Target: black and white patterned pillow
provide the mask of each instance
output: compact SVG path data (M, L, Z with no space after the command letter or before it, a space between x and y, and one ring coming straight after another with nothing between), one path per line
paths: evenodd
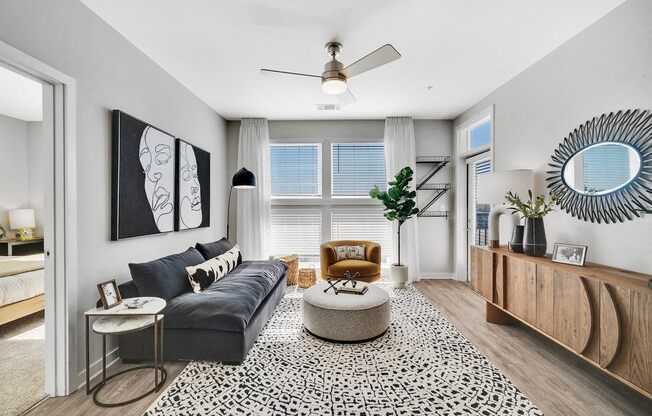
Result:
M336 254L336 260L339 261L347 259L352 259L365 260L365 246L361 245L357 246L348 246L339 246L335 248Z
M186 267L190 283L195 293L199 293L204 290L216 281L225 276L237 266L240 253L238 244L225 253L204 262L198 265Z

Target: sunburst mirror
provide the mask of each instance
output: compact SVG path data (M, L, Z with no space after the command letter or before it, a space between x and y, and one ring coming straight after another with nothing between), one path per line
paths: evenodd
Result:
M648 110L626 110L602 115L584 123L568 135L554 152L547 179L551 193L558 193L560 207L576 218L597 223L615 223L633 219L652 209L652 113Z

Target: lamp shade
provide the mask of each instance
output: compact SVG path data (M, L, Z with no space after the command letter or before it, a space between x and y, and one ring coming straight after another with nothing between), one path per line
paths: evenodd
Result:
M533 187L534 172L532 170L520 169L519 170L499 171L477 175L477 199L478 203L491 204L498 204L506 202L505 195L510 191L517 194L523 198L527 196L527 192Z
M237 172L235 174L232 179L232 186L235 188L241 188L239 189L248 188L256 188L256 178L254 174L250 171L243 167Z
M10 229L33 228L36 226L35 223L35 215L33 209L17 209L9 212Z

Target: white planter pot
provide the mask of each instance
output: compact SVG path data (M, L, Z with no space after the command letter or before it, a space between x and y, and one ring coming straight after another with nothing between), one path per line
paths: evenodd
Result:
M400 265L392 264L390 274L391 281L394 288L403 288L407 285L408 279L408 267L405 265Z

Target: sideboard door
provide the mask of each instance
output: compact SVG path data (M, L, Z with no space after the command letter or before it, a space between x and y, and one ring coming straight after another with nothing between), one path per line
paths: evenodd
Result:
M493 303L493 294L494 290L493 283L494 278L493 253L483 249L475 247L471 247L471 288L477 293L487 300Z

